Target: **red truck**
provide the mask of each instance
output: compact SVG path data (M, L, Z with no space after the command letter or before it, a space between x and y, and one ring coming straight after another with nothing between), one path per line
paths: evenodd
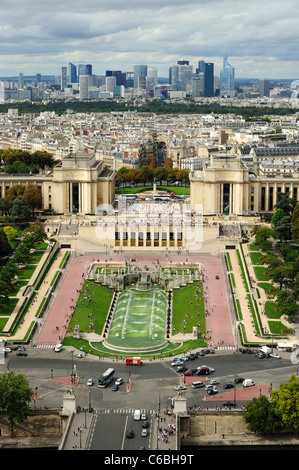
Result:
M126 358L126 365L143 365L143 362L142 362L140 357L128 357L130 358Z

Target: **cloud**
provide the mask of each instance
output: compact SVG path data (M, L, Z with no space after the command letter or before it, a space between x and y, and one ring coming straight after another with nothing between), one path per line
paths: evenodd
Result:
M248 2L244 0L187 0L183 2L179 0L126 0L87 0L83 2L74 2L70 0L53 0L49 2L42 0L2 0L0 20L0 75L12 75L21 71L27 74L60 74L60 68L74 58L80 63L92 63L94 73L101 74L113 66L124 71L133 70L134 64L144 63L157 67L160 76L168 76L168 68L182 58L189 60L195 68L199 59L213 60L220 71L223 55L228 53L231 63L236 67L236 76L269 76L273 78L295 78L299 76L298 51L298 33L299 19L297 1L291 0L286 5L277 0L252 0Z

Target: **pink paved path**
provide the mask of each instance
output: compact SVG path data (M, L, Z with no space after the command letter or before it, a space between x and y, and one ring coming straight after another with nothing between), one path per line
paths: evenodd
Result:
M211 332L211 339L212 345L216 346L220 344L230 345L234 345L234 340L228 306L222 269L221 260L211 256L203 256L197 255L187 256L183 255L147 254L138 253L136 254L128 253L109 255L94 253L77 257L73 259L60 288L57 294L41 331L36 341L36 344L57 344L64 338L69 319L69 316L74 306L79 295L77 291L82 287L83 278L82 273L86 274L89 266L93 259L103 261L107 260L118 261L130 260L133 256L137 258L136 264L142 267L146 265L151 269L153 266L152 262L159 260L161 266L166 262L172 261L174 263L200 262L204 267L207 279L204 283L204 289L208 291L207 306L209 313L206 318L207 327ZM218 280L214 279L217 274L221 278Z

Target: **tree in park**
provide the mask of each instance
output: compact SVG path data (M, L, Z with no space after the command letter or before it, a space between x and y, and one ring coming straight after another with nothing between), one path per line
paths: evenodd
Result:
M284 193L280 192L277 196L277 201L275 206L276 210L281 209L284 211L285 215L290 215L292 214L297 203L297 201L295 198L291 198L288 192Z
M279 284L279 288L282 289L283 284L286 284L290 279L292 275L292 269L286 266L279 266L275 268L273 268L270 272L269 270L269 275L270 279Z
M23 233L25 237L30 236L34 243L35 242L40 242L46 239L47 239L47 237L41 226L36 225L33 225L25 229Z
M14 437L14 427L16 423L23 424L30 414L30 402L33 396L33 391L29 386L27 379L23 374L16 374L13 370L0 375L0 409L5 412L10 423L11 437Z
M299 395L299 378L294 375L292 375L288 383L284 383L280 384L280 390L272 390L272 402L275 407L276 413L279 417L284 427L290 431L297 434L299 429L299 415L298 411Z
M247 405L245 410L244 419L247 424L250 431L259 434L271 434L279 431L283 429L276 411L276 408L271 401L269 401L267 397L263 395L259 396L261 397L255 398Z
M12 226L7 225L9 226L4 226L4 228L3 229L6 235L8 240L10 240L14 239L17 233L17 229L16 231Z
M28 184L25 190L23 195L26 200L30 206L33 212L35 211L33 210L40 208L42 204L42 196L41 191L37 185L33 184Z
M12 220L19 220L23 221L29 219L31 214L31 208L29 204L23 196L21 196L16 198L13 202L11 210L11 216Z
M18 184L14 185L7 190L6 196L6 200L7 200L9 204L12 204L15 199L20 196L23 196L25 190L25 186L21 184Z
M270 240L269 239L275 236L275 231L267 227L261 227L256 230L255 237L256 243L260 246L263 251L268 251L272 248L272 244Z
M0 229L0 258L8 256L12 253L12 250L11 245L10 245L4 230L2 229Z
M0 280L0 303L5 305L9 304L9 295L11 292L11 290L9 286L2 280Z

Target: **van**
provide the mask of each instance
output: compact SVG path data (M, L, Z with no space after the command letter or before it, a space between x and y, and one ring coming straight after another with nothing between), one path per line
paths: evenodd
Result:
M198 368L198 369L196 373L198 375L207 375L211 372L210 371L208 367L202 367Z
M247 387L254 386L255 384L252 379L245 379L243 382L243 387Z
M134 412L134 420L140 420L141 418L141 411L138 409L137 408Z
M54 347L54 351L56 352L60 352L62 349L62 344L58 344Z
M204 383L200 381L195 381L197 382L192 382L191 387L195 389L196 388L204 387Z

